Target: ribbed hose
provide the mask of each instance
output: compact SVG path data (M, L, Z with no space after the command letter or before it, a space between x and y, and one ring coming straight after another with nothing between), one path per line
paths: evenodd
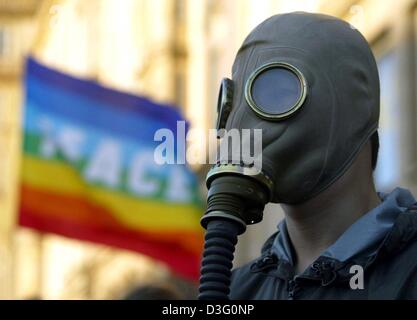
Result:
M205 238L205 244L202 262L199 292L198 300L228 300L230 291L231 271L237 237L239 233L240 224L232 220L226 219L215 219L208 222Z

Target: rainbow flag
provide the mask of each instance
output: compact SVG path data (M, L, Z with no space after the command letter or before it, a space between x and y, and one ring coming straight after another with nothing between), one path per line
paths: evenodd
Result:
M145 98L123 93L103 87L96 83L76 78L51 69L30 58L27 62L25 80L24 137L21 176L20 210L19 221L20 225L65 236L133 250L163 261L179 274L194 279L198 277L202 240L202 231L199 222L202 212L202 204L199 196L196 178L186 165L158 165L154 160L154 149L160 142L154 142L154 133L161 128L170 129L175 135L181 133L177 121L183 121L182 117L174 107L155 103Z

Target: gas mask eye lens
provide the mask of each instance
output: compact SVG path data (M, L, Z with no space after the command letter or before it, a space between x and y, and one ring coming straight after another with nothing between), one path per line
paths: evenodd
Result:
M227 78L224 78L221 83L219 92L217 109L218 115L217 122L216 126L218 130L224 129L229 115L232 109L233 89L233 81Z
M250 106L260 117L273 120L285 118L291 115L301 107L306 97L307 92L307 88L305 79L301 72L292 65L285 63L271 63L262 66L253 73L246 82L245 95L247 101Z
M295 74L288 70L281 68L273 68L259 74L254 82L253 82L251 91L253 100L261 111L271 114L281 114L286 112L292 108L297 102L301 94L301 87L298 79Z

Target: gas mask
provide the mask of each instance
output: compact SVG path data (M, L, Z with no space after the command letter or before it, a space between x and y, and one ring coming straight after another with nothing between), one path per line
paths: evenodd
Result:
M238 52L232 70L232 79L223 79L219 96L217 129L262 129L262 167L260 173L251 176L249 167L219 163L210 170L207 179L207 186L209 190L207 211L202 220L202 225L207 228L206 249L203 260L200 299L227 299L228 289L229 263L219 261L222 254L215 252L216 261L210 260L214 251L211 243L220 243L220 238L227 233L229 247L237 241L229 235L243 233L247 225L261 221L265 203L270 202L292 204L302 203L312 198L330 186L347 171L363 146L377 129L379 116L379 81L376 63L368 44L360 33L344 21L325 15L302 13L292 13L270 17L254 29L245 40ZM215 240L210 235L209 224L216 225ZM220 264L223 266L221 280L215 276ZM233 257L233 250L227 255ZM213 265L217 262L217 270Z

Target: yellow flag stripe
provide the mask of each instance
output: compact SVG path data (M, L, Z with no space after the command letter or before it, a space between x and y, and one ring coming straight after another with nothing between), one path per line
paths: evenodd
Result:
M200 226L199 221L202 213L200 209L194 205L167 203L146 199L139 199L116 191L112 191L99 187L90 185L80 177L79 173L69 165L58 161L48 161L25 155L23 159L22 172L22 178L25 183L33 187L47 191L84 197L90 201L106 208L122 223L132 228L146 228L149 230L164 230L171 229L194 230L200 230Z

